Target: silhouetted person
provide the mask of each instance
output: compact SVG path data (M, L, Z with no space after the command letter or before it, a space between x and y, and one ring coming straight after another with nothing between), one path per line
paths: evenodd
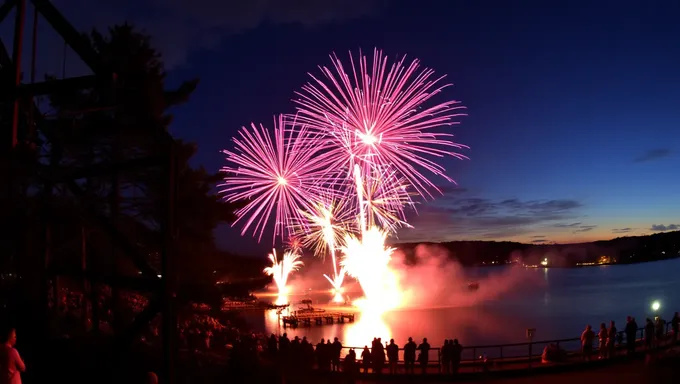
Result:
M308 370L312 369L314 365L314 348L313 344L308 341L304 336L300 344L301 354L301 365L303 369Z
M397 344L395 344L394 339L391 339L389 344L386 348L387 355L389 363L389 374L396 374L398 369L398 354L399 348Z
M593 347L592 344L596 334L592 330L591 325L587 325L586 329L584 331L581 336L582 356L583 360L591 360Z
M350 350L345 358L343 362L343 371L350 376L350 378L355 374L357 370L356 367L356 353L354 349L350 349Z
M363 371L364 373L368 373L371 363L371 352L368 347L369 346L365 346L363 350L361 355Z
M414 369L416 357L416 352L417 346L415 342L409 336L408 341L404 347L404 353L405 369L407 373L414 374Z
M384 346L382 345L381 338L375 338L372 344L371 355L371 361L372 359L374 373L381 374L383 370L385 362Z
M445 338L440 354L442 367L443 369L443 373L446 374L450 373L450 366L451 368L450 360L451 362L450 349L449 340Z
M599 345L598 349L599 353L599 359L603 359L607 357L607 353L608 351L606 345L608 336L607 329L605 323L601 323L599 333L598 332Z
M463 348L459 343L458 339L454 339L451 347L451 351L452 373L455 373L454 374L458 372L460 365Z
M646 318L646 322L644 332L644 337L645 345L647 349L651 349L653 346L653 344L655 336L655 328L654 324L650 318Z
M283 367L287 367L290 363L291 353L291 343L287 336L287 333L284 333L279 339L279 362Z
M301 350L301 342L298 336L295 336L293 340L291 342L291 366L296 369L300 367L302 351Z
M633 317L629 316L627 318L627 323L625 328L627 353L630 357L635 353L636 343L636 339L638 328L638 326Z
M326 365L325 358L326 360L325 347L325 339L322 338L320 342L316 345L315 353L317 362L317 367L321 370L325 370Z
M656 319L655 327L656 333L656 347L660 347L665 337L666 326L666 322L659 316L657 316Z
M3 339L0 348L0 384L21 384L21 372L25 372L26 368L25 365L18 352L14 347L16 343L17 338L15 329L9 329L2 335Z
M618 330L617 329L614 321L611 321L610 324L608 331L607 343L608 353L610 357L614 357L616 353L616 342Z
M277 346L278 342L275 335L271 333L271 335L267 342L267 353L270 359L275 360L277 356Z
M342 345L337 337L335 337L334 340L332 350L332 370L335 371L339 371L340 369L340 357L342 349Z
M429 360L429 355L430 345L427 341L427 338L424 338L423 341L417 348L420 352L419 357L419 362L421 366L422 372L420 373L425 374Z
M671 324L673 332L673 343L677 343L678 339L678 333L680 330L680 314L676 311L672 320L671 319Z

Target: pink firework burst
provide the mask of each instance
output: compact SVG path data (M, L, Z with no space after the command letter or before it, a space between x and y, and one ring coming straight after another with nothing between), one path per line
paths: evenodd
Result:
M311 133L306 127L298 125L296 121L279 116L274 122L273 135L266 127L253 124L248 128L244 126L239 132L239 136L233 139L235 145L233 150L223 150L230 164L221 169L227 174L221 192L228 201L248 200L247 204L236 212L237 218L234 224L243 221L242 236L252 227L259 242L270 219L274 219L274 240L279 236L287 236L294 218L299 218L300 212L309 208L311 202L315 201L315 191L319 190L316 184L326 164L321 163L322 158L315 155L323 145L318 134Z
M434 131L443 126L457 124L456 118L466 115L461 111L465 108L456 100L425 106L432 98L450 84L441 84L444 76L435 77L432 69L420 69L420 62L416 59L407 65L405 57L389 66L387 58L382 52L376 49L370 67L366 57L360 54L357 64L350 53L351 69L348 73L336 55L332 54L333 68L320 67L325 79L310 74L313 80L302 87L302 92L297 92L298 112L301 120L334 142L333 147L323 154L331 169L337 174L329 176L332 181L349 180L353 165L357 162L364 169L367 163L383 169L390 167L407 180L417 193L425 197L432 197L430 191L439 189L421 171L428 171L452 181L445 173L445 169L430 158L435 157L452 156L460 159L467 158L454 150L468 147L451 141L451 134Z

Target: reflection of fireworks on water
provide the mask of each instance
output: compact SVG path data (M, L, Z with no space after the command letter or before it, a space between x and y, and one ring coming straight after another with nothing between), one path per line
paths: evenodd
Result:
M276 249L269 255L269 258L273 266L267 267L262 271L266 274L272 276L273 279L277 287L280 296L284 296L287 292L287 281L290 274L295 271L299 270L300 267L304 265L300 259L300 255L289 252L285 252L281 261L277 259Z

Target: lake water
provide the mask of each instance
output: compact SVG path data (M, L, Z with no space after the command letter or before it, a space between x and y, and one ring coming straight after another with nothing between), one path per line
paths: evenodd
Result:
M463 345L488 345L526 342L526 328L536 328L535 341L578 337L587 323L596 328L602 322L616 321L619 329L623 329L627 315L633 315L641 327L644 323L644 317L654 316L650 303L658 300L661 304L660 315L669 321L675 311L680 311L680 259L665 261L628 265L617 265L568 269L550 268L521 269L522 276L500 294L456 306L437 308L402 310L384 314L381 318L360 317L353 323L339 324L285 329L289 336L306 336L315 343L321 338L338 337L345 346L363 347L375 337L381 337L383 342L392 338L401 346L410 336L419 343L424 336L428 338L433 347L440 346L444 339L458 338ZM508 267L464 269L465 278L480 281L480 293L486 285L494 283L493 277L489 278L488 274L501 273ZM255 327L271 333L281 333L285 330L279 326L276 314L272 310L252 319ZM452 286L460 286L465 282L455 281ZM526 281L534 282L527 286Z

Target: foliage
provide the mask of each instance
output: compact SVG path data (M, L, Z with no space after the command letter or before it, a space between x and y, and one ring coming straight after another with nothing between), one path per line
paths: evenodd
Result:
M111 68L116 75L112 88L109 84L98 84L95 88L77 91L71 90L52 95L50 102L52 119L41 122L54 125L59 134L46 138L44 163L54 162L77 169L94 164L117 164L136 159L155 157L162 161L169 161L166 150L171 143L168 128L172 121L171 109L187 101L198 84L198 80L187 81L168 91L161 55L150 45L150 38L127 24L111 28L106 35L94 30L88 37L91 46L101 57L106 67ZM196 144L174 139L176 173L175 208L176 242L173 250L177 253L178 269L185 278L196 278L211 273L210 257L215 254L213 231L219 223L231 221L233 208L224 202L213 192L215 183L220 178L201 167L193 168L188 163L198 150ZM112 175L95 175L79 180L79 184L91 197L101 212L112 215L118 227L138 247L150 255L157 255L160 248L160 225L164 211L163 199L169 186L162 165L116 172ZM113 245L106 235L91 223L87 223L89 238L89 253L97 256L94 262L101 268L109 268ZM64 249L73 249L73 244L81 230L75 225L66 230L72 235L61 237ZM60 205L74 198L62 189ZM126 269L126 265L118 265L118 269Z

